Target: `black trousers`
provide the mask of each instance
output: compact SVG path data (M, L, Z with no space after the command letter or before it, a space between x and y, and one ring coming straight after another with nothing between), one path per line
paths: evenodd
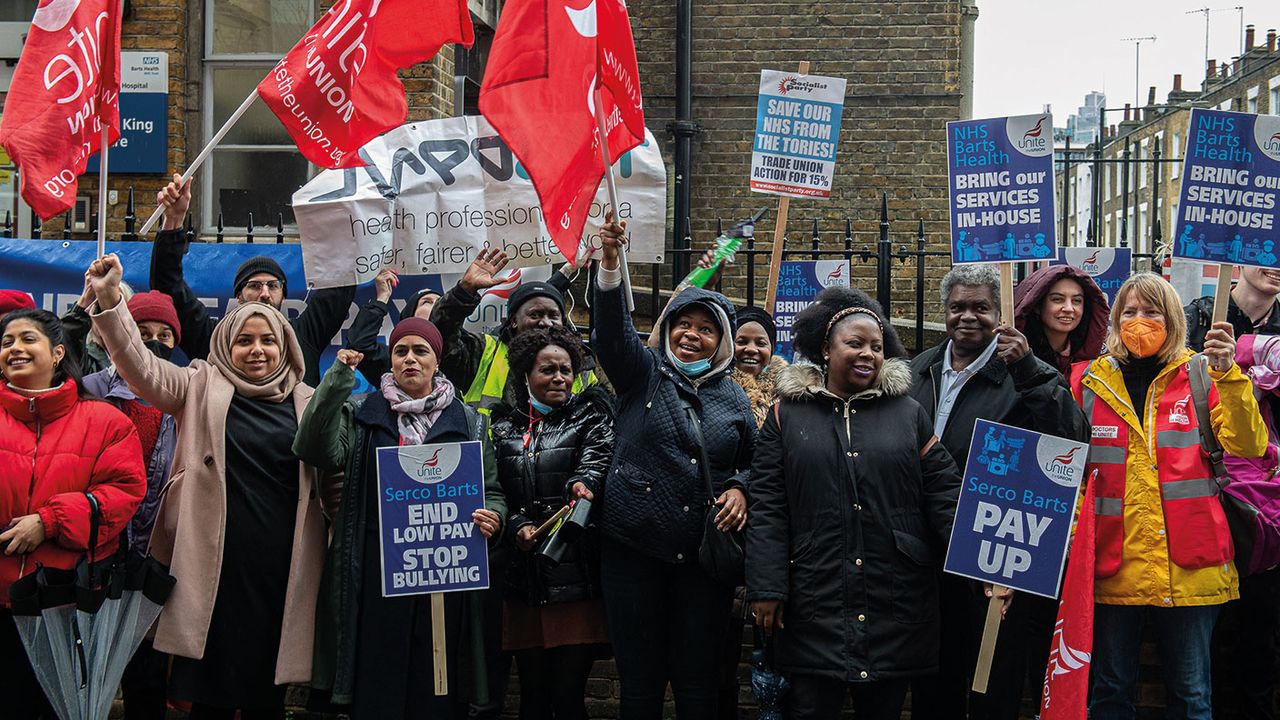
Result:
M675 564L660 561L607 539L602 541L602 591L621 689L619 716L620 720L658 720L662 718L665 689L670 683L675 699L676 716L681 720L712 720L716 715L721 651L732 591L710 579L696 562Z
M1240 599L1226 604L1214 636L1214 660L1212 666L1216 686L1222 687L1223 693L1214 692L1215 708L1215 716L1232 720L1275 720L1274 708L1277 673L1277 633L1280 628L1280 567L1258 574L1240 579Z
M0 607L0 685L3 689L0 700L4 708L0 715L15 720L56 720L56 716L35 675L11 613L7 608Z
M587 720L585 693L588 678L599 649L593 645L574 645L546 649L541 648L516 651L514 655L520 682L520 699L519 720Z
M166 691L169 655L155 651L151 640L144 639L125 669L121 681L121 686L124 702L124 720L165 720L167 709Z
M1024 696L1037 697L1043 677L1057 611L1057 600L1016 592L1005 620L1001 623L986 694L970 693L970 688L989 599L979 592L974 581L943 574L940 586L942 630L939 675L912 681L912 720L1018 720Z
M851 698L856 720L897 720L900 716L910 681L905 679L852 683L808 675L792 675L785 716L790 720L836 720L840 717L846 696Z

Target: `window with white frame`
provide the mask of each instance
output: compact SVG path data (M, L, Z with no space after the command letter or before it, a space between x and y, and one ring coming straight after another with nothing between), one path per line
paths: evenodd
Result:
M1258 114L1260 86L1255 86L1247 90L1246 101L1246 112Z
M294 223L290 196L310 177L315 170L297 150L285 129L263 102L256 101L212 152L204 168L200 184L203 232L212 232L221 213L224 223L233 229L246 226L251 212L256 226L274 227L280 217L288 227ZM205 11L202 116L204 139L210 139L251 93L277 60L295 45L315 21L313 0L204 0Z
M1175 160L1179 159L1182 152L1182 146L1181 135L1178 133L1174 133L1166 155L1168 159ZM1169 173L1170 178L1178 178L1180 171L1181 163L1173 163L1169 165L1170 170Z
M1274 115L1280 115L1280 76L1270 78L1269 85L1269 106L1268 113Z
M1223 101L1218 105L1217 109L1223 111L1228 111L1232 109L1232 99L1228 99Z
M1139 207L1136 215L1134 232L1131 244L1138 252L1145 252L1147 244L1147 226L1148 204L1143 202Z

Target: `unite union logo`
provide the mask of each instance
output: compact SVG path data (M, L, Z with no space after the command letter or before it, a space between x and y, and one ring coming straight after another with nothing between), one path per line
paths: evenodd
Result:
M1190 425L1188 411L1188 407L1191 401L1191 396L1189 393L1185 398L1176 402L1170 412L1169 421L1173 424Z
M424 468L436 468L439 462L439 456L442 448L437 448L431 456L423 461L422 466Z
M1024 133L1024 138L1037 138L1041 136L1042 132L1042 126L1045 118L1042 116L1033 128Z

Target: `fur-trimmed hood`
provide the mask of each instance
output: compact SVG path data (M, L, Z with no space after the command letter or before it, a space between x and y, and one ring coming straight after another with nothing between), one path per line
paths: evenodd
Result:
M775 385L777 396L782 400L795 401L819 394L828 395L825 384L825 374L819 366L808 363L797 363L789 366L781 371ZM860 399L881 396L905 396L909 391L913 382L910 367L907 361L901 358L890 358L885 360L880 371L871 387L854 395L850 399Z

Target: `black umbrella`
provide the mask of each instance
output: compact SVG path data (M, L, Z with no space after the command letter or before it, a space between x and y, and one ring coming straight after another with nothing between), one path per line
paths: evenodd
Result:
M10 597L14 619L36 675L61 720L106 720L124 669L157 617L175 582L167 569L153 558L130 553L122 534L120 549L114 555L99 562L95 556L100 520L99 504L91 493L86 493L91 509L89 552L71 571L43 567L11 584Z

